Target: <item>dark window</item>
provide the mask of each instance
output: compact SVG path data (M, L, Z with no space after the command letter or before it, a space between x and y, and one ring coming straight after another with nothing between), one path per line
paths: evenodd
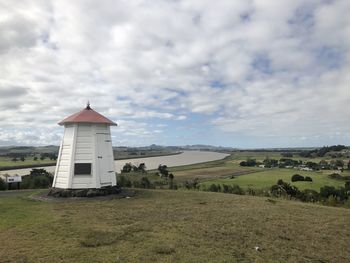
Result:
M91 163L75 163L75 167L74 172L75 175L90 175L91 173Z

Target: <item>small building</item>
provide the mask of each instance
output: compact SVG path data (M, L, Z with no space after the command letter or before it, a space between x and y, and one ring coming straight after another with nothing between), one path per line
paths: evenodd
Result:
M92 109L89 103L84 109L62 120L59 124L64 126L64 135L60 147L55 172L53 183L52 187L64 189L75 189L98 188L116 185L116 180L110 126L117 126L117 124Z

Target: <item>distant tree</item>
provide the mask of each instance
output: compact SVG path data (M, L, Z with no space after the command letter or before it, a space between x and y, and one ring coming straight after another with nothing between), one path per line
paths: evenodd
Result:
M344 166L344 161L342 160L336 160L335 164L336 164L337 167L343 168Z
M314 170L319 170L319 164L318 164L314 162L308 161L306 164L307 167Z
M131 172L131 171L133 167L131 163L125 163L125 165L123 167L121 172L123 173L127 173Z
M165 177L167 178L169 174L169 170L168 172L167 167L166 165L161 165L161 163L158 167L158 171L159 171L161 177Z
M36 161L38 160L38 157L36 156L34 156L33 160Z
M278 163L278 160L266 158L263 162L263 164L264 164L266 168L277 167Z
M23 156L21 156L21 161L24 162L25 161L25 157Z
M340 168L343 169L344 167L344 161L342 160L338 160L338 159L336 160L331 160L330 164L333 170L334 169Z
M146 167L145 163L140 163L138 167L138 171L141 171L139 172L145 173L146 171Z
M138 171L138 166L134 165L132 165L132 171L134 172L138 172L139 170Z
M44 160L46 157L43 153L42 155L41 153L40 160Z
M319 168L321 169L325 169L323 170L327 169L330 169L330 167L329 163L325 160L321 160L319 163Z
M50 173L45 170L46 169L38 168L39 169L34 168L30 171L30 175L33 176L39 176L43 175L46 176L50 176Z
M173 185L174 177L174 176L171 172L168 177L169 179L169 188L172 189L174 188L174 183Z
M49 154L48 157L51 161L52 160L56 161L58 157L56 154Z
M255 159L254 159L249 158L245 161L240 162L240 166L247 166L252 167L257 165L257 163Z
M11 159L13 160L11 161L17 162L18 161L17 157L15 157Z
M246 161L242 161L238 164L241 166L247 166L247 162Z
M290 166L297 166L302 163L300 162L302 161L299 161L287 158L281 158L279 161L279 165Z

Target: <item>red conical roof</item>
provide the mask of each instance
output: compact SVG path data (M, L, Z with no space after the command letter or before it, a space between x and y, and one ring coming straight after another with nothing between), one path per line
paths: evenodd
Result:
M92 109L88 103L87 107L80 111L66 118L57 124L62 125L70 123L96 123L107 124L113 126L117 126L117 124Z

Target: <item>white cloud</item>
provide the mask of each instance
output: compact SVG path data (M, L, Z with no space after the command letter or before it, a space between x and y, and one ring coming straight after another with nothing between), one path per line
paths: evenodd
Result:
M350 4L348 0L328 1L277 1L188 1L29 1L20 2L0 2L0 124L2 128L0 144L37 144L58 143L58 137L41 134L42 127L49 129L51 134L58 134L62 130L55 125L59 120L83 107L88 99L94 108L121 124L114 132L120 142L128 141L132 144L143 144L164 139L154 126L152 122L159 119L168 125L176 120L191 121L193 114L203 115L213 128L231 134L233 139L238 134L260 137L275 136L289 138L293 137L328 136L335 133L344 134L350 131L344 112L349 111L350 90L348 73L350 69ZM33 141L28 129L40 136ZM212 136L202 136L204 142Z

